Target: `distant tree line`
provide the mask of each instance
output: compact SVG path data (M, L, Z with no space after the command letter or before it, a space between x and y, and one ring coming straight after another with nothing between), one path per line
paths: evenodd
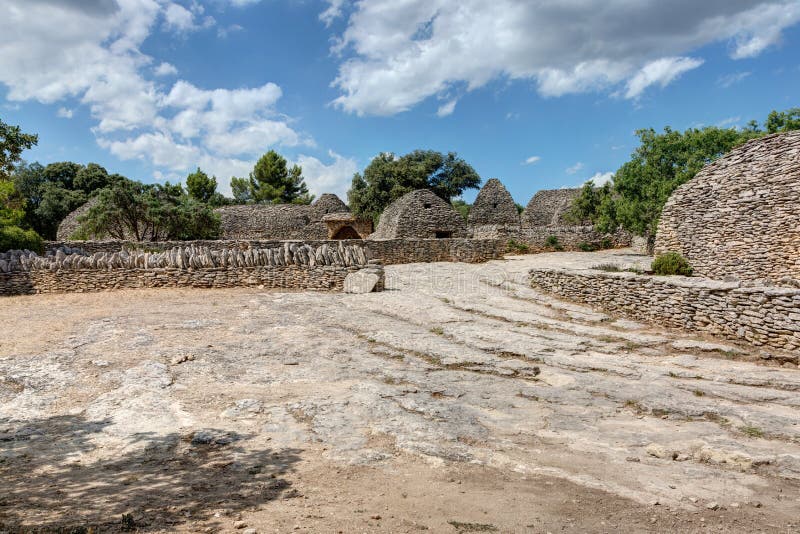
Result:
M674 190L691 179L707 164L748 140L770 134L800 129L800 108L793 108L782 112L772 111L764 122L762 127L753 119L744 129L715 127L691 128L681 132L666 127L661 134L652 129L641 129L636 132L640 143L631 156L614 174L610 182L598 187L590 181L584 185L580 194L575 200L568 217L576 222L589 221L600 233L613 232L621 228L646 239L649 251L653 249L658 221L665 203Z

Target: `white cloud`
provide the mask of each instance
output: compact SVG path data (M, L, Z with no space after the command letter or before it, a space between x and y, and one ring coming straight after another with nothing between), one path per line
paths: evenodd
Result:
M752 73L748 71L743 71L729 74L721 77L716 81L718 85L723 88L728 88L742 81L751 75Z
M334 20L342 16L342 8L346 0L327 0L328 6L319 16L320 20L325 23L326 26L330 26Z
M195 2L191 6L191 10L177 3L170 2L167 3L163 13L166 26L170 29L180 32L189 32L213 26L216 22L214 18L209 16L203 17L204 10L203 6Z
M602 186L611 181L614 175L614 172L596 172L592 177L588 179L585 183L592 181L595 186Z
M26 0L9 0L0 19L0 83L7 86L7 100L52 103L75 98L89 109L96 122L93 131L99 145L120 159L138 159L153 165L160 176L179 176L199 165L208 172L218 176L222 191L229 191L228 180L231 175L246 175L259 155L274 146L313 145L312 141L294 130L289 119L275 108L283 92L275 83L266 83L258 87L231 89L215 88L205 89L181 79L166 89L152 77L177 74L177 69L165 62L157 62L140 49L150 34L163 28L180 33L211 23L198 2L180 4L164 0L122 0L87 2L30 2ZM70 117L74 110L63 107L56 114ZM342 165L338 158L331 165Z
M238 24L232 24L226 27L222 27L218 28L217 32L217 36L222 39L226 38L230 35L244 30L244 27Z
M330 150L328 154L333 160L330 164L326 165L318 159L310 156L300 155L295 162L303 168L303 175L311 193L317 195L328 192L335 193L346 202L346 192L349 188L353 175L359 170L355 159L346 158Z
M741 120L741 116L737 116L733 117L729 117L722 120L717 123L717 126L721 128L729 127L738 125Z
M332 51L342 57L334 85L341 93L333 102L344 111L359 114L390 115L410 109L427 98L445 96L456 86L474 90L495 79L532 80L542 96L552 97L590 91L618 92L633 99L653 85L663 86L676 80L680 74L699 66L702 59L688 56L706 45L719 42L730 42L732 58L751 57L780 42L782 31L800 21L800 3L795 0L683 0L607 0L601 3L584 0L557 2L546 0L463 0L459 2L444 0L364 0L353 3L344 32L335 39ZM326 23L341 15L342 2L330 0L321 17Z
M567 168L565 171L568 174L575 174L584 168L584 164L582 162L578 162L572 166Z
M173 65L166 62L162 62L153 71L154 75L159 76L169 76L177 74L178 72L177 68Z
M659 85L663 88L677 78L683 73L696 68L703 64L703 59L684 57L671 57L656 60L647 64L640 70L627 82L625 96L628 99L637 98L649 87L653 85Z
M540 161L542 157L538 156L530 156L522 163L525 165L529 165L534 164Z
M444 117L451 115L454 111L457 103L457 99L453 99L438 107L436 114L439 118Z
M69 109L64 107L60 107L57 111L57 116L61 118L65 118L70 119L73 117L74 111L73 109Z
M229 0L231 5L235 7L245 7L251 5L253 5L258 3L262 0Z

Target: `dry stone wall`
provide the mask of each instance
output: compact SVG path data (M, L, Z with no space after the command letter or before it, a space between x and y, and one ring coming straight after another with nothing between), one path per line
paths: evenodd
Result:
M656 277L626 272L618 273L590 270L581 271L557 269L542 269L530 271L530 282L532 286L564 298L598 306L610 312L617 313L639 320L648 320L659 325L713 334L735 340L743 340L754 344L790 351L795 362L800 354L800 289L794 288L755 286L745 287L738 283L691 277Z
M522 228L529 228L546 226L561 227L569 226L571 223L564 218L570 209L575 198L579 196L581 189L568 189L542 190L537 192L528 203L521 217Z
M30 251L11 251L0 255L0 294L14 294L94 291L107 289L149 287L218 287L261 286L275 288L341 290L346 276L350 273L361 270L378 275L382 287L383 269L379 261L370 261L362 248L355 245L330 246L326 243L316 248L307 244L286 242L275 248L226 249L213 250L194 244L158 252L142 251L97 252L91 255L79 249L61 248L41 257Z
M381 260L383 264L393 264L444 261L475 263L501 258L506 251L508 239L403 239L381 240L309 240L288 243L306 244L315 248L326 245L330 247L347 246L356 246L362 248L368 260ZM190 243L213 251L233 249L245 250L256 248L271 248L283 246L287 241L251 240L234 241L230 240L208 240L188 242L132 242L110 241L64 241L47 243L47 250L52 251L64 247L81 249L87 253L104 252L111 253L123 250L130 251L138 250L154 252L180 247L186 247Z
M596 249L605 248L617 248L631 246L632 236L627 232L620 230L612 234L602 234L594 230L593 226L562 226L560 227L542 227L522 228L517 235L511 237L515 240L528 246L531 252L541 252L553 249L546 244L549 237L555 237L562 250L573 251L581 250L582 246L589 245Z
M371 240L413 238L421 239L436 238L456 238L468 236L466 223L450 204L439 197L431 191L426 189L421 189L407 193L387 207L381 215L376 231L368 238Z
M730 277L742 280L767 279L781 284L800 279L800 131L768 136L750 141L705 167L691 180L677 189L665 204L658 226L655 249L657 254L669 251L679 252L688 259L696 274L716 278Z

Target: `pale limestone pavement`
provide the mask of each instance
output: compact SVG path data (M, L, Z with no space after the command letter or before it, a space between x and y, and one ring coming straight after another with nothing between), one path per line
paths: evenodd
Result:
M68 415L103 424L86 438L93 446L71 451L76 462L84 463L147 447L150 442L169 435L224 446L233 440L241 450L300 449L310 444L323 445L327 459L344 464L386 464L403 455L431 462L471 462L510 472L551 475L627 498L687 510L763 503L786 510L800 507L800 371L795 367L762 364L756 349L614 318L580 305L557 301L528 287L526 274L534 266L588 266L610 261L625 264L647 261L642 257L615 250L602 253L561 253L511 257L483 264L434 263L386 267L386 292L365 294L283 293L239 289L196 291L193 299L164 290L157 305L138 303L135 291L68 330L69 337L33 353L0 351L0 430L11 436L37 421ZM13 463L15 450L0 443L0 454ZM72 438L65 434L55 446L67 448Z

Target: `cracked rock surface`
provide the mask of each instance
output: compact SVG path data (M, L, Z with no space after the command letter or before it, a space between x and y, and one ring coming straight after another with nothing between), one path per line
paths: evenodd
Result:
M45 295L4 299L4 332L0 347L0 473L9 491L0 496L0 527L96 525L100 532L130 520L145 531L224 531L243 518L258 531L351 529L410 533L422 527L453 532L482 525L503 531L570 530L654 531L717 525L724 530L757 528L782 532L800 527L800 370L762 362L758 349L617 318L581 305L558 301L527 286L527 273L533 266L588 266L610 261L635 264L643 258L614 251L517 256L480 265L447 263L388 266L384 293L355 294L258 292L251 289L125 291L96 294Z

